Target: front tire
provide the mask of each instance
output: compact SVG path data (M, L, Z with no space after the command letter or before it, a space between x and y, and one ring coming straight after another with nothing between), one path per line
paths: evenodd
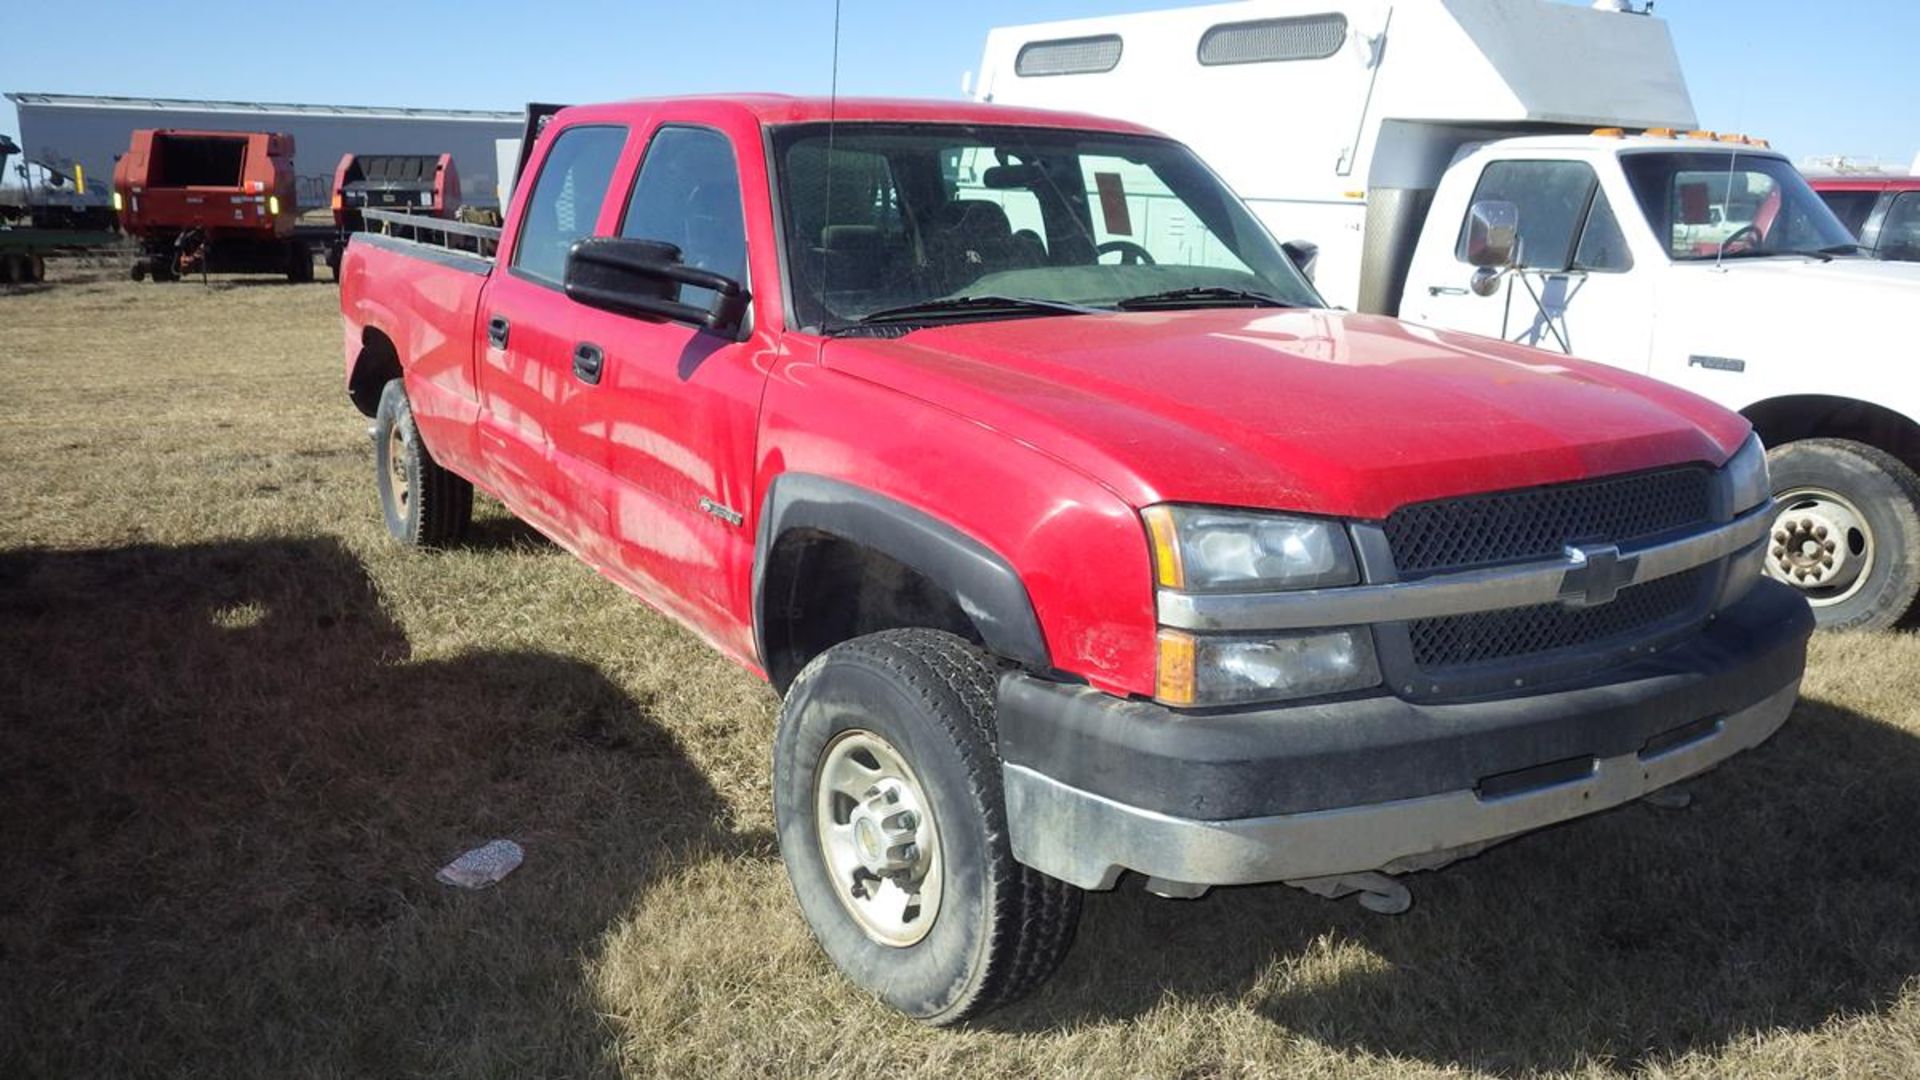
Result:
M822 653L796 679L782 707L775 745L774 792L779 844L797 900L822 949L849 978L901 1012L932 1025L953 1024L1024 996L1053 972L1070 946L1080 909L1081 891L1015 861L1010 850L995 733L996 669L984 653L951 634L917 629L881 632L844 643Z
M1768 545L1767 574L1800 590L1812 606L1819 626L1830 629L1886 630L1895 627L1913 610L1920 595L1920 476L1896 457L1870 445L1842 439L1808 439L1785 444L1769 452L1769 470L1778 507Z
M471 483L439 465L420 438L401 379L394 379L385 384L378 404L374 427L376 483L389 533L409 547L437 547L451 544L463 537L472 516L473 490Z

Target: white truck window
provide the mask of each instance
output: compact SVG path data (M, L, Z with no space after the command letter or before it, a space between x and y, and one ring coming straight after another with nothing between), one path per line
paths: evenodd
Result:
M1624 233L1604 191L1596 188L1594 200L1583 229L1573 264L1574 269L1596 272L1625 272L1632 269L1633 264Z
M1533 161L1496 161L1485 167L1471 201L1506 201L1518 207L1520 240L1517 262L1528 268L1562 270L1624 271L1632 266L1616 215L1599 187L1596 172L1586 162L1541 160ZM1465 262L1466 223L1463 219L1455 256Z
M1623 154L1620 161L1645 216L1673 259L1685 261L1798 253L1836 253L1853 250L1853 238L1789 162L1775 156L1704 150L1677 152L1646 152Z

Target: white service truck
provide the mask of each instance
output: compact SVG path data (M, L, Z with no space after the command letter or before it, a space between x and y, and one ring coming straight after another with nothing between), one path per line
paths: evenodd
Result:
M1194 146L1302 258L1330 303L1433 326L1514 340L1653 375L1743 412L1767 442L1779 510L1767 572L1803 590L1824 626L1890 628L1916 611L1920 572L1920 265L1854 258L1851 238L1787 159L1758 139L1700 131L1665 22L1609 0L1589 8L1542 0L1251 0L1246 2L992 29L974 92L981 100L1117 116L1154 126ZM1132 229L1180 229L1146 205L1112 220ZM1490 260L1505 228L1518 231L1511 258Z

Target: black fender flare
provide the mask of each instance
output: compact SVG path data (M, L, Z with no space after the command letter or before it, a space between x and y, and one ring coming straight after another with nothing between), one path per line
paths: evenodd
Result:
M770 559L781 537L794 530L818 532L870 548L914 569L951 596L976 627L987 650L1035 671L1051 671L1051 660L1032 601L1019 574L1006 559L970 535L907 504L856 485L814 474L786 472L773 480L762 503L753 568L752 594L755 647L764 668L767 662L767 599L764 592ZM778 674L767 671L779 690Z

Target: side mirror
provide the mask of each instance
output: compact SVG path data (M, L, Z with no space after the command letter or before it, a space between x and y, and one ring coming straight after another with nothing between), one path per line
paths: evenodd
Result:
M735 341L740 339L749 294L741 283L719 274L684 265L679 247L665 242L619 237L590 237L574 242L569 251L562 285L567 296L577 302L614 312L687 324ZM715 294L708 306L702 307L681 301L682 285L709 290Z
M1292 240L1281 244L1283 251L1296 268L1309 282L1313 281L1318 252L1318 245L1306 240Z
M1518 209L1513 203L1502 201L1481 201L1473 204L1468 214L1468 228L1465 249L1466 261L1476 267L1506 268L1513 264L1518 242Z

